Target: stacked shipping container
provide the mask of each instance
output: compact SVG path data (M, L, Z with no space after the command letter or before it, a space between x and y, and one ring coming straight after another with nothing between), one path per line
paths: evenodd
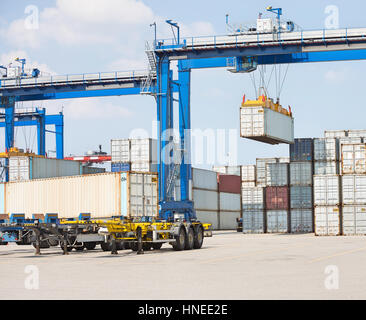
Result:
M304 233L313 231L313 200L312 196L313 174L313 162L314 156L313 139L309 138L302 139L295 139L294 144L290 145L290 211L289 220L290 226L289 228L291 233Z

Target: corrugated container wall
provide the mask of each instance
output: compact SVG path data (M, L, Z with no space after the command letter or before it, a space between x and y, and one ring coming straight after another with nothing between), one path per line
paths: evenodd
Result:
M341 204L341 181L339 175L314 175L313 180L314 178L314 184L313 188L314 196L314 206L333 206Z
M106 171L106 169L105 168L97 167L86 166L82 166L82 174L96 174L105 173Z
M6 213L5 208L5 183L0 183L0 214L4 214Z
M145 138L147 139L131 139L131 162L150 162L156 164L157 162L157 140L149 138Z
M238 212L240 216L241 206L241 198L240 194L228 193L220 192L219 195L219 210L224 212L228 212L233 211Z
M286 187L267 187L265 193L266 209L269 210L288 210L289 208L289 189L286 185Z
M240 194L241 192L241 180L240 176L232 175L223 175L219 174L218 179L218 188L219 192Z
M339 174L339 170L340 164L339 166L339 161L334 161L330 162L324 161L318 161L314 162L314 175L332 175Z
M366 235L366 205L344 205L342 211L342 219L343 235Z
M288 224L288 211L286 210L267 210L266 213L266 219L267 233L286 233L289 231Z
M342 203L345 205L366 205L366 175L343 175L342 178Z
M130 171L131 169L131 164L129 163L121 163L115 162L117 163L111 163L111 172L123 172Z
M247 234L251 234L264 233L265 231L265 219L264 210L246 210L242 212L243 220L243 233Z
M315 234L321 236L336 236L341 234L340 207L338 206L318 206L314 208L315 214Z
M240 176L241 174L241 166L213 166L213 171L223 174L232 175Z
M290 160L291 162L304 161L313 161L313 139L311 138L305 138L301 139L295 139L294 143L290 145Z
M293 186L311 186L313 182L313 163L311 162L291 162L290 165L290 185Z
M287 186L289 183L289 164L287 163L270 163L266 164L266 185L269 186Z
M218 191L217 173L213 171L203 169L193 168L192 169L192 185L193 189L202 189L213 190Z
M256 180L256 166L254 165L242 165L241 168L241 178L242 182L255 182Z
M304 186L293 186L291 187L290 188L290 203L291 209L312 209L313 207L313 199L312 194L313 190L312 187Z
M311 209L292 209L290 213L291 228L290 231L292 233L309 233L313 232L313 210Z
M317 161L338 161L339 159L339 147L338 142L336 138L317 138L313 140L314 146L314 160Z
M151 215L156 216L158 213L158 180L156 174L131 173L105 173L107 174L87 175L74 177L27 181L23 182L12 182L7 184L6 189L6 207L5 209L7 213L25 213L27 218L31 218L33 213L58 213L60 218L74 218L78 217L80 213L90 213L93 218L102 217L137 215Z
M366 130L348 130L348 137L362 138L366 138Z
M256 173L257 185L260 186L266 186L267 178L267 164L272 163L278 163L278 158L257 158L256 161Z
M241 137L271 144L286 143L293 143L294 139L294 119L288 116L265 107L244 107L240 109L240 131Z
M147 161L135 161L131 163L131 171L142 172L155 172L155 174L158 170L158 165Z
M111 142L111 159L112 163L117 162L128 163L131 161L130 152L130 144L131 144L129 139L112 139Z
M264 197L265 193L264 188L260 187L257 187L253 188L242 188L242 206L243 210L249 210L253 209L258 210L262 210L265 208L264 201Z
M342 158L342 174L366 174L366 144L344 144L341 146Z
M324 137L327 138L338 138L347 137L347 131L345 130L326 130L324 133Z

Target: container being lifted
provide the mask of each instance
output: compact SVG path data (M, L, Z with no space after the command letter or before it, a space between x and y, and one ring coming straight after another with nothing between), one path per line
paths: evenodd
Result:
M256 100L251 100L245 101L245 95L240 110L240 136L244 138L255 140L273 145L283 143L290 144L294 143L294 120L292 116L291 108L288 110L282 107L278 102L274 103L272 99L263 94Z

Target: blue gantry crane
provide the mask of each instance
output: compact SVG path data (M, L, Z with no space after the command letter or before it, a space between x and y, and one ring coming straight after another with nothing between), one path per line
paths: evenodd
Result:
M182 214L187 221L195 219L194 203L189 200L189 186L191 178L190 152L191 106L190 99L191 71L197 69L229 67L230 71L241 72L251 72L259 65L291 64L317 62L361 60L366 59L366 28L350 28L331 30L295 31L291 23L276 28L269 22L257 21L257 28L252 28L229 35L201 37L180 38L180 35L171 39L154 40L153 44L146 47L150 65L148 71L113 72L71 75L66 75L12 79L3 78L0 83L1 108L5 109L7 132L13 131L14 105L16 101L29 101L91 97L149 94L155 97L157 103L158 135L158 160L160 215L162 219L171 220L176 212ZM181 163L175 164L170 162L173 152L171 147L173 139L171 132L174 116L173 111L173 92L178 92L179 114L180 152ZM172 198L172 181L180 177L181 201L175 202ZM173 79L172 61L178 61L178 79ZM279 19L283 10L268 7L268 11L277 13ZM178 23L167 20L169 24L179 30Z

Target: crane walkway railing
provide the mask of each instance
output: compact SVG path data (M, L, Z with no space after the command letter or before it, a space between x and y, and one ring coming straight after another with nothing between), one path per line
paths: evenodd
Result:
M2 89L23 88L31 88L49 86L78 85L90 85L101 84L105 85L123 82L143 82L148 76L149 72L145 69L140 71L128 71L108 72L61 75L54 75L45 77L25 78L17 77L19 78L0 79L0 92Z
M241 34L225 35L219 36L219 35L204 37L197 37L183 38L178 46L175 39L167 39L157 40L155 44L155 51L183 51L218 48L230 46L259 46L267 44L268 45L281 45L285 43L295 44L309 44L339 42L366 41L366 28L348 28L344 29L328 29L308 31L283 32L269 33L251 33Z

